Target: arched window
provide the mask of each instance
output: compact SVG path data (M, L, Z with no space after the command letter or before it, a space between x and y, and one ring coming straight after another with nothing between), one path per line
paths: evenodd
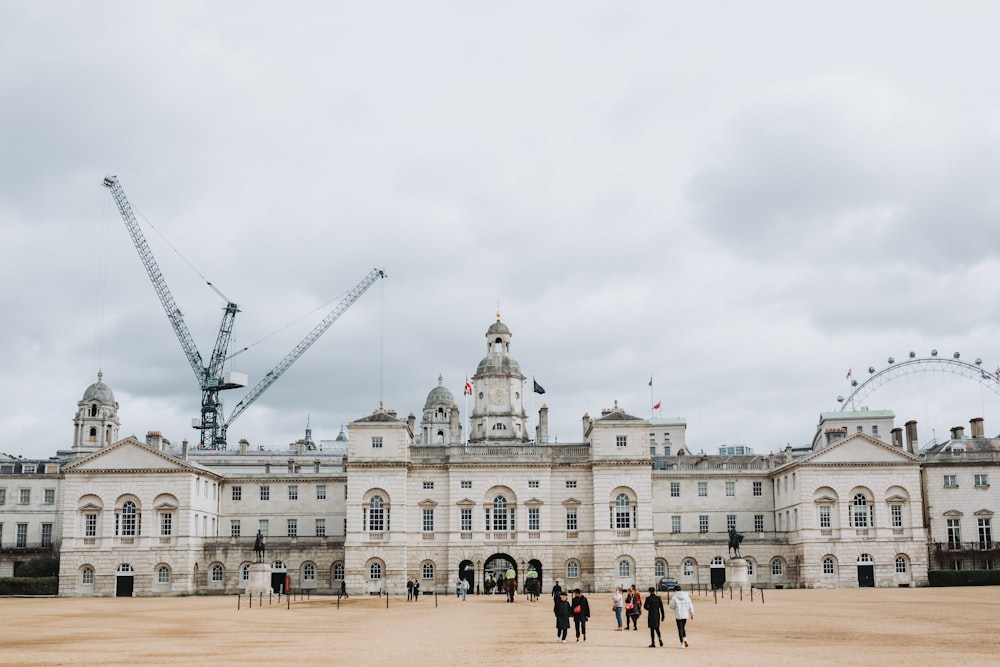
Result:
M870 512L871 508L868 504L867 498L863 493L859 493L854 496L852 507L852 518L855 528L867 528L870 524Z
M724 565L724 560L721 556L717 556L712 558L711 565L714 566L719 566Z
M690 559L686 559L683 563L682 568L683 575L687 577L693 576L695 571L695 565L694 561Z
M375 495L369 500L368 515L368 531L373 532L381 532L385 530L385 520L384 499L379 495Z
M747 572L748 576L753 576L754 574L754 567L755 569L754 561L751 559L747 559Z
M784 570L783 561L777 558L771 562L772 575L777 576L781 576L784 574Z
M373 562L370 566L369 576L371 580L380 580L382 577L382 567L381 563L377 562Z
M315 581L316 577L316 569L314 564L310 563L306 563L303 568L303 581Z
M905 574L908 570L908 565L906 557L902 556L897 556L895 560L895 568L897 573L901 574Z
M835 565L833 559L829 557L824 558L822 563L823 571L823 575L835 575Z
M507 499L502 496L496 496L493 502L493 531L506 531L508 527Z
M627 529L631 528L631 505L629 497L625 493L621 493L616 497L615 504L615 529Z
M89 441L93 442L96 441L97 437L97 429L93 427L89 429Z
M122 536L135 536L137 533L137 519L136 502L129 500L124 502L119 513L116 516L116 534Z
M90 407L89 414L90 417L96 417L98 413L98 409L96 404L92 404Z
M567 562L566 569L566 579L577 579L579 576L579 562L572 560Z
M857 560L858 564L873 564L874 561L871 555L867 553L862 553Z
M170 584L170 569L166 566L160 566L157 571L157 580L159 584Z
M654 576L659 577L664 577L666 573L666 563L662 560L656 559L654 567Z
M631 576L631 567L629 561L624 559L619 562L618 567L618 573L619 577L627 578Z
M243 582L249 582L249 575L250 565L245 563L242 568L241 578Z
M334 564L333 571L333 579L336 580L341 581L344 579L345 571L344 564L340 562Z
M94 583L94 569L90 567L84 567L81 571L81 584L85 586L92 586Z
M222 582L224 578L224 570L221 564L214 564L211 568L210 573L211 581L216 582Z
M422 579L427 580L434 580L434 564L430 562L426 562L422 564Z

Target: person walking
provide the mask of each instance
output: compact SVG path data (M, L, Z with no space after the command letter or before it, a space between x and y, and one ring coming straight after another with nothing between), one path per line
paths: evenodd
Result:
M681 585L674 585L674 594L670 600L669 607L674 610L675 619L677 627L680 644L679 648L685 648L689 645L686 632L686 624L688 620L693 620L694 616L693 604L688 593L681 590Z
M349 598L349 596L346 590L346 582L345 580L341 580L340 585L340 593L341 597L348 598Z
M616 631L622 631L622 620L623 602L622 589L619 585L616 589L612 599L612 609L615 614L617 623Z
M576 641L579 642L582 634L583 641L586 642L586 624L590 614L589 603L586 597L582 594L580 589L578 588L573 591L573 598L571 604L571 612L573 617L576 637Z
M561 591L555 600L553 609L556 619L557 641L560 641L565 644L571 615L571 609L570 604L567 599L567 591Z
M459 580L459 586L460 596L462 601L466 601L468 592L470 587L469 582L465 579Z
M414 601L419 601L419 583L417 579L413 579L413 587L412 589Z
M648 595L643 604L643 606L647 613L647 623L650 634L650 642L649 647L655 647L655 640L659 640L659 646L663 646L662 637L660 631L660 622L665 619L665 611L661 599L656 595L654 586L648 589Z
M562 589L557 579L553 587L552 586L551 594L554 601L558 599L558 597L562 591Z
M413 595L413 583L411 579L408 579L406 584L407 594L407 601L412 601Z
M641 596L634 585L629 587L625 600L626 622L626 630L631 626L633 630L637 631L637 621L642 611L642 601Z

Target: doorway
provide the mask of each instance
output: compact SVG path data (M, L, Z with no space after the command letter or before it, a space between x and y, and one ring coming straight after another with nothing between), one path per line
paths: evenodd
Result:
M116 588L115 597L132 597L134 593L134 572L131 564L121 564L116 571Z
M872 558L869 554L861 554L858 559L857 563L858 577L858 583L859 587L875 587L874 570L874 562Z

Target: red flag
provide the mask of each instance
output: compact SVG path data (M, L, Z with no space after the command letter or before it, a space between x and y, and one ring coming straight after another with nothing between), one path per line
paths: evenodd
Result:
M848 373L847 371L846 378L849 380L852 374L852 371L849 367Z
M660 409L661 405L661 403L659 400L654 406L653 404L653 409Z
M464 394L467 395L472 395L473 392L472 385L467 381L466 380Z

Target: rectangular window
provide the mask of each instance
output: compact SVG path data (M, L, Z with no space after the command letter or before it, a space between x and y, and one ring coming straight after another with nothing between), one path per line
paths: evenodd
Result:
M231 498L233 502L240 502L242 497L242 486L233 486L231 490Z
M172 524L173 514L169 512L164 512L160 514L160 536L168 537L172 535Z
M287 536L291 538L297 537L297 519L291 518L287 520Z
M890 505L891 525L892 528L903 528L902 513L902 505Z
M991 525L991 518L979 518L978 521L979 545L982 550L993 548L992 542Z
M863 427L862 425L858 425L856 428L856 432L858 433L862 433L863 431Z
M6 500L6 489L2 488L0 488L0 505L4 505Z
M878 433L878 425L872 425L872 433L873 435L877 435Z
M627 435L616 435L616 445L619 449L627 446Z
M709 519L708 515L699 515L699 533L707 533L709 529Z
M325 484L321 484L316 486L316 500L327 500L327 488Z
M260 501L268 501L270 496L269 490L269 486L260 486Z
M680 497L680 482L670 482L670 497Z
M759 497L762 496L762 481L753 481L753 496Z
M288 501L294 501L298 500L298 489L297 485L290 485L287 487L288 497Z
M19 505L25 505L30 504L31 489L19 489Z
M41 546L46 547L51 546L52 542L52 523L41 523Z
M944 475L944 487L949 488L958 488L957 476L953 474L949 475Z
M707 492L707 482L698 482L698 497L707 497L708 493Z
M241 536L241 525L240 520L232 519L230 521L230 537L237 538Z
M827 505L821 505L819 508L819 523L821 529L827 529L831 528L831 507Z
M27 546L27 537L28 523L18 523L16 530L16 547L23 548Z
M727 517L727 533L730 529L735 530L736 528L736 515L729 514Z
M664 446L663 451L663 455L666 456L670 456L671 454L671 448L668 446Z
M651 457L655 457L656 455L657 449L655 445L651 445L649 448Z
M577 488L577 484L576 480L567 480L565 483L566 488L570 489L574 489Z
M461 480L460 484L460 488L465 489L470 489L472 488L472 484L471 480Z
M764 532L764 515L760 514L756 514L754 520L755 532Z
M422 530L425 532L434 532L434 509L422 509Z
M540 508L528 508L528 527L529 531L540 531Z
M566 508L566 530L570 532L574 532L578 530L577 512L577 508Z
M961 544L961 540L960 519L947 519L947 531L948 543L950 548L958 548Z
M96 537L97 519L97 514L92 513L84 514L84 537Z
M382 436L373 436L371 439L372 448L382 448L383 444L383 440Z
M727 481L725 484L725 493L727 497L731 497L735 496L735 481Z
M316 518L315 521L315 533L316 537L326 537L326 526L324 518Z
M671 515L671 533L681 533L681 515Z
M460 508L460 530L464 532L472 532L472 508Z
M258 522L258 529L261 534L265 537L269 535L269 519L260 519Z
M529 480L528 484L528 488L531 489L538 489L539 487L539 481L537 480Z
M974 482L976 487L987 487L989 486L987 474L974 474Z
M434 488L434 482L432 481L423 481L422 486L423 490L433 490Z
M51 505L55 504L55 489L45 489L43 503L47 505Z

